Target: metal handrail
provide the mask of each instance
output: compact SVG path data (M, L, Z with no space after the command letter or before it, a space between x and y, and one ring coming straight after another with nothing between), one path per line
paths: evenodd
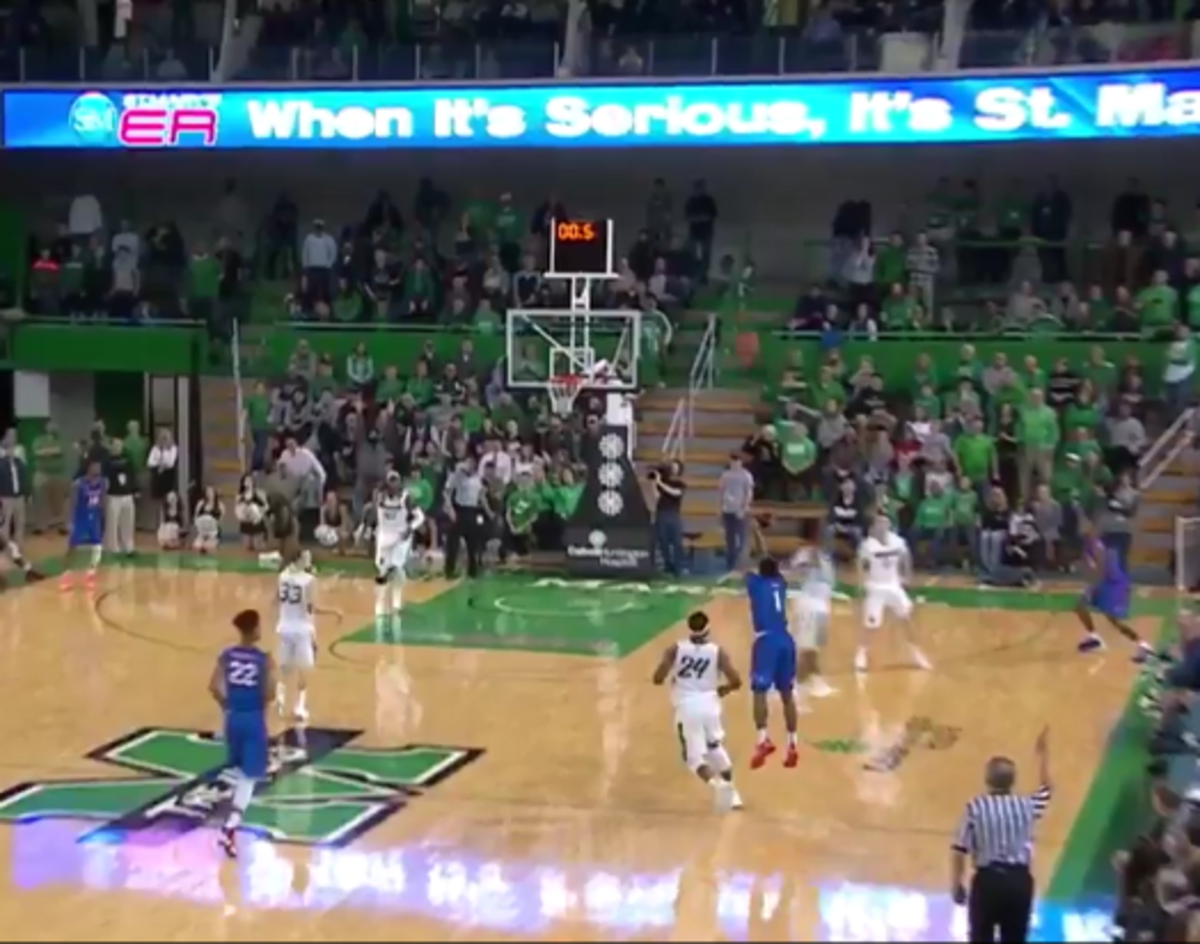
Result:
M1138 462L1138 487L1143 490L1149 488L1166 469L1192 441L1191 425L1197 413L1197 407L1191 407L1179 415L1175 420L1146 451ZM1185 434L1179 435L1182 430Z
M260 82L238 83L240 89L317 80L328 88L370 82L452 83L466 81L501 83L514 80L545 83L586 81L632 83L687 76L719 82L729 78L861 74L888 71L878 36L870 30L844 32L838 41L815 44L801 34L769 32L750 34L719 32L702 36L621 36L619 41L592 33L573 57L587 68L563 70L565 42L549 41L448 42L430 39L410 44L352 45L338 57L329 56L319 45L278 47L260 41L250 52L252 66L271 77ZM1085 43L1089 57L1099 51L1112 57L1106 62L1088 61L1087 72L1125 71L1132 62L1150 61L1158 68L1189 68L1192 55L1190 33L1172 22L1123 24L1110 22L1096 26L1033 30L965 31L969 46L982 47L982 57L998 64L974 68L979 52L953 64L956 75L1045 74L1047 70L1070 68L1076 60L1073 50ZM70 59L43 56L39 49L21 47L4 66L6 82L123 87L120 82L107 82L106 62L97 51L81 45ZM168 90L200 82L234 79L221 73L218 47L200 44L175 48L181 59L168 73L148 50L119 63L132 74L124 82L155 83ZM912 65L919 74L935 71L940 40L909 33L927 49L923 61ZM1162 61L1160 42L1172 43L1172 62ZM1118 41L1120 37L1161 41L1146 43ZM336 67L334 73L323 75L319 66ZM1098 31L1108 34L1108 41L1094 41Z
M694 433L694 410L696 395L700 390L711 389L715 381L715 362L718 319L716 313L710 313L697 351L689 370L687 389L677 402L662 448L663 457L670 460L681 459L685 456L686 444Z
M688 397L686 395L680 397L675 407L669 427L662 444L662 455L665 460L682 460L684 451L687 404Z
M231 345L233 377L235 385L235 399L238 459L243 473L247 470L246 443L247 436L241 367L240 343L241 339L238 319L233 320Z
M1195 436L1189 429L1184 435L1180 436L1162 461L1153 468L1144 478L1139 480L1139 489L1144 490L1150 487L1157 479L1175 460L1180 454L1194 442Z
M713 386L715 378L715 361L718 318L715 313L709 313L705 330L703 335L689 374L689 390L702 389L709 389Z

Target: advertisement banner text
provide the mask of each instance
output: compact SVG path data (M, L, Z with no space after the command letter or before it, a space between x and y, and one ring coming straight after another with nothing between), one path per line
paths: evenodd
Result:
M205 149L511 148L820 145L954 143L1166 137L1194 134L1200 127L1200 69L1068 74L792 82L604 85L552 84L523 87L482 86L448 88L270 88L211 91L13 89L2 92L5 148Z

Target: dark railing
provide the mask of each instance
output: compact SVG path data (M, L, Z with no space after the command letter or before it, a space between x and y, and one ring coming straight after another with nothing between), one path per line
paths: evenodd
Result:
M967 326L956 326L943 330L881 331L870 340L874 343L889 342L950 341L956 339L964 341L991 339L1027 340L1031 343L1084 341L1115 344L1137 343L1149 340L1145 334L1095 330L1057 331L1045 331L1032 334L1026 332L1008 331ZM759 330L762 334L781 339L794 340L821 341L822 335L816 332L778 328ZM867 340L864 333L862 340Z
M896 49L887 71L922 72L933 67L938 38L924 33L890 34L833 30L829 33L763 33L674 36L593 37L564 73L561 43L548 40L445 41L376 46L304 47L258 46L234 81L329 83L407 81L571 80L565 76L615 79L790 75L877 71L884 67L890 43ZM958 57L959 67L992 69L1031 68L1188 60L1192 53L1190 24L1101 24L1095 26L1014 31L971 31L965 37ZM144 54L130 58L93 49L24 49L0 53L0 81L36 83L180 83L212 80L219 60L216 48L198 45L176 48L169 56Z

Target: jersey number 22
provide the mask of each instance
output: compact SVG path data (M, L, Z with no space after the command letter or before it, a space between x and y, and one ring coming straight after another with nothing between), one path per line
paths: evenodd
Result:
M252 687L258 684L259 668L255 662L232 661L229 665L227 678L230 685L240 687Z

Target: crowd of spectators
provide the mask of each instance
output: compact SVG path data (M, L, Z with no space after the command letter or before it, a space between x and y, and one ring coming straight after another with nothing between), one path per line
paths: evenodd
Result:
M1196 904L1200 899L1200 807L1192 796L1182 797L1166 783L1160 781L1154 785L1152 797L1153 821L1127 848L1116 854L1113 864L1117 875L1118 902L1115 917L1114 939L1126 941L1200 941L1200 926Z
M77 320L110 320L128 323L185 318L224 319L244 316L251 272L245 235L245 207L235 181L226 181L212 218L197 229L186 233L170 215L138 221L117 217L94 193L77 193L51 228L36 227L29 233L27 251L30 269L24 285L23 308L31 314Z
M562 547L563 529L580 498L586 476L581 462L589 439L597 436L604 403L587 396L569 419L548 413L544 399L518 396L506 391L496 365L480 361L469 338L463 340L456 356L442 361L429 346L408 366L376 364L363 344L341 365L301 340L289 362L286 375L273 385L260 381L246 402L245 423L250 437L252 469L260 478L243 480L241 505L259 504L266 515L238 513L248 539L281 540L295 534L304 542L316 541L347 551L369 517L372 496L390 470L400 473L410 494L431 520L427 546L434 547L444 526L442 488L449 473L467 457L475 458L488 486L489 530L499 560Z
M347 79L416 79L431 81L479 78L533 79L554 77L556 68L554 50L562 38L564 5L550 0L527 2L491 2L416 4L388 7L362 3L276 4L266 7L256 50L238 80L282 79L297 76L313 80L343 81Z
M799 299L789 327L820 332L827 352L820 363L796 364L782 384L783 412L775 429L748 442L761 491L779 499L819 499L836 508L834 527L846 537L859 533L870 510L882 501L932 564L942 562L962 543L979 569L992 574L1005 552L987 532L1037 535L1027 552L1033 563L1071 567L1081 519L1098 517L1111 533L1129 535L1133 504L1118 510L1115 495L1137 493L1128 476L1147 440L1143 369L1097 347L1088 363L977 363L969 345L954 377L934 377L928 357L916 364L907 390L887 389L874 363L844 364L837 349L845 338L958 330L1004 333L1128 331L1171 344L1167 372L1147 385L1162 390L1168 416L1179 412L1190 397L1195 363L1190 326L1200 320L1200 266L1189 252L1194 221L1130 181L1111 207L1111 239L1078 255L1061 242L1076 228L1071 197L1052 179L1036 192L985 202L977 182L942 180L880 240L870 203L848 199L834 218L828 277ZM359 219L333 228L318 219L305 226L295 201L282 194L256 229L233 181L227 182L210 229L215 252L187 248L185 236L168 223L141 235L123 222L109 236L98 200L79 197L55 240L37 244L30 303L37 310L76 317L198 314L225 325L230 308L251 319L459 327L484 335L500 332L506 309L564 305L565 287L543 277L548 220L568 212L553 194L536 207L517 207L507 193L456 201L433 181L424 180L408 202L380 191ZM269 388L270 409L256 408L255 430L291 430L335 483L351 484L332 459L343 452L329 432L344 428L347 410L377 422L366 380L379 380L390 404L411 383L420 393L400 416L402 429L447 429L454 413L476 439L484 415L504 396L501 364L473 365L452 390L427 359L364 375L372 353L364 349L354 366L318 362ZM711 259L720 206L700 181L680 202L661 179L650 186L643 226L599 304L676 312L711 277L744 307L753 305L753 264ZM532 417L527 435L538 432L536 404L520 403ZM311 513L322 504L319 492L304 498ZM357 391L366 394L363 409L350 409ZM348 518L359 519L362 491ZM652 334L658 319L642 319Z
M1041 365L1032 354L1013 365L1003 353L984 364L967 342L952 375L940 376L927 353L915 357L911 392L888 391L870 356L848 366L835 348L810 370L797 363L782 380L780 415L748 439L745 448L762 499L821 501L829 507L828 536L849 548L857 547L875 513L885 513L911 542L920 564L937 568L956 562L995 582L1023 579L1025 570L1071 569L1077 560L1084 521L1095 522L1107 540L1127 557L1138 498L1135 478L1138 459L1146 447L1144 379L1136 357L1115 364L1101 345L1094 345L1086 362Z
M431 81L551 79L566 74L634 76L745 75L879 69L883 58L881 40L889 34L936 36L947 29L941 0L918 0L903 4L873 0L801 3L786 20L778 8L748 0L706 0L673 6L649 0L588 0L584 15L562 0L495 0L373 5L351 0L306 0L302 2L242 3L240 25L249 54L222 57L222 4L102 5L98 15L99 35L89 38L73 8L23 3L0 13L0 76L6 81L184 82L209 80L220 66L225 81ZM981 2L971 5L968 28L956 58L962 67L983 68L1189 58L1190 31L1174 24L1195 18L1195 10L1159 0ZM566 60L567 32L581 29L587 53ZM1137 27L1105 32L1097 26Z
M1080 0L1067 3L1009 2L993 0L972 5L969 30L965 37L958 62L965 68L1003 68L1015 65L1082 65L1118 61L1168 61L1190 58L1192 43L1189 29L1179 26L1181 19L1195 20L1195 7L1185 11L1180 5L1162 0L1143 2ZM1117 27L1106 32L1101 26Z
M1110 240L1076 257L1060 241L1071 231L1073 206L1065 190L1052 180L1033 198L985 206L975 182L944 182L884 240L873 240L870 204L845 202L834 223L830 276L801 297L789 321L791 329L821 332L820 360L804 363L799 353L783 377L771 382L775 414L744 443L759 496L767 500L819 502L828 508L827 534L851 548L860 540L875 512L887 514L910 540L921 563L933 568L958 563L992 582L1018 582L1034 572L1074 569L1084 527L1095 527L1127 562L1139 500L1138 463L1155 433L1190 405L1195 387L1196 351L1192 331L1200 322L1200 269L1192 218L1183 218L1132 180L1112 203ZM1148 377L1138 358L1098 338L1083 358L1042 363L1034 353L979 358L973 343L964 343L953 371L940 373L930 353L915 353L909 370L898 369L895 352L880 348L891 387L871 354L847 364L840 351L847 338L906 337L908 350L921 351L920 339L953 329L1026 338L1041 328L1062 338L1118 332L1164 344L1162 373Z
M135 530L153 532L169 520L181 520L186 516L174 514L186 503L179 486L179 450L171 430L163 426L152 437L145 434L139 421L130 419L122 429L110 429L103 420L95 421L85 437L72 441L62 435L55 421L49 419L28 444L18 441L16 429L8 429L0 438L0 536L21 546L28 534L68 533L72 483L94 465L106 480L108 505L105 511L106 545L110 551L122 555L133 554Z
M1200 895L1200 793L1194 785L1195 757L1200 748L1194 715L1195 695L1200 689L1200 623L1194 614L1184 612L1178 620L1178 640L1149 665L1137 701L1143 715L1148 719L1150 736L1148 771L1152 812L1140 833L1113 858L1117 895L1114 923L1114 939L1128 941L1200 941L1200 923L1197 918Z
M227 181L204 233L184 232L172 221L158 221L142 229L125 219L110 225L98 197L77 195L56 230L31 236L25 306L30 313L81 320L106 319L129 323L186 318L208 321L217 337L228 339L233 322L279 321L461 328L488 334L502 333L507 309L569 308L569 284L545 277L549 220L566 217L568 210L553 194L534 207L518 207L510 194L476 195L458 204L431 180L423 179L407 206L381 190L359 217L331 226L319 218L303 224L296 201L281 193L256 226L234 180ZM716 205L698 181L686 204L686 220L673 219L673 200L665 182L654 182L645 228L636 234L617 263L617 279L594 288L596 307L672 313L687 303L707 269L712 245ZM645 318L647 332L661 333L662 316Z
M182 493L177 482L178 452L167 429L150 445L133 421L124 435L110 436L99 421L85 442L64 444L51 421L29 450L16 443L14 430L0 440L0 494L5 536L21 543L27 530L66 529L68 483L95 461L110 480L110 496L133 496L138 528L155 533L162 550L216 551L223 531L236 523L246 550L276 553L292 538L341 553L368 545L373 495L391 470L402 474L406 490L430 518L422 540L426 549L437 550L445 523L442 489L450 472L467 457L475 458L488 488L490 550L502 562L541 550L562 550L563 528L579 501L586 476L582 457L598 435L605 404L598 397L584 397L570 418L547 413L545 400L507 393L495 365L480 360L466 338L455 356L443 362L428 348L402 374L396 365L376 365L363 344L340 365L299 341L283 376L256 384L244 403L250 467L234 495L222 495L207 485ZM132 520L127 545L118 541L110 511L110 547L123 553L132 551ZM129 473L117 488L118 465Z
M264 226L262 248L266 276L291 275L286 300L288 319L466 327L490 334L501 332L507 309L569 308L569 283L546 277L549 221L567 217L568 210L553 194L532 210L517 206L510 193L474 196L453 214L449 196L428 179L421 182L407 216L387 192L379 192L362 219L340 226L337 236L331 235L323 220L315 220L305 234L299 235L294 205L284 197L275 205ZM697 255L712 243L675 245L670 221L664 229L640 231L617 264L617 279L594 287L594 303L599 308L654 311L684 303L691 294Z
M1050 178L1034 195L1013 192L988 205L976 180L954 182L944 177L918 206L905 206L891 231L881 235L870 202L850 199L841 204L832 222L828 277L800 299L789 323L795 330L828 331L873 337L881 332L958 331L997 333L1115 332L1169 338L1179 321L1195 329L1200 323L1200 212L1155 199L1134 179L1112 203L1110 237L1080 246L1067 244L1076 226L1074 202L1059 181Z
M479 361L471 339L503 333L506 310L569 306L567 283L544 277L549 220L568 211L553 194L535 207L516 207L509 195L475 196L459 206L431 180L424 180L408 204L380 191L359 219L332 228L319 219L303 225L296 202L281 194L256 229L235 181L226 182L207 229L212 243L200 243L171 223L153 225L144 235L127 220L109 227L101 202L91 194L77 197L54 235L31 239L32 268L25 307L34 314L82 320L107 319L130 323L186 317L208 320L215 339L228 339L232 322L342 323L455 328L463 337L458 358L440 365L430 347L412 363L377 366L366 343L349 361L335 363L301 345L285 373L276 366L246 403L255 481L243 483L244 497L224 496L249 546L260 548L296 531L309 541L324 522L327 494L344 497L323 535L354 536L372 490L389 467L410 477L418 465L435 490L426 500L436 505L439 485L464 451L480 461L502 487L491 497L500 536L506 534L506 487L528 483L540 495L534 541L503 541L502 550L555 547L579 487L579 437L596 428L604 403L586 399L568 423L547 414L545 400L506 392L507 363ZM660 357L674 317L704 280L713 245L717 204L699 180L678 207L665 180L650 185L645 223L618 262L616 280L595 287L597 307L642 310L642 357ZM521 346L516 371L545 379L546 347L535 336ZM184 501L180 533L187 534L195 501ZM183 539L171 527L166 545L177 546Z

